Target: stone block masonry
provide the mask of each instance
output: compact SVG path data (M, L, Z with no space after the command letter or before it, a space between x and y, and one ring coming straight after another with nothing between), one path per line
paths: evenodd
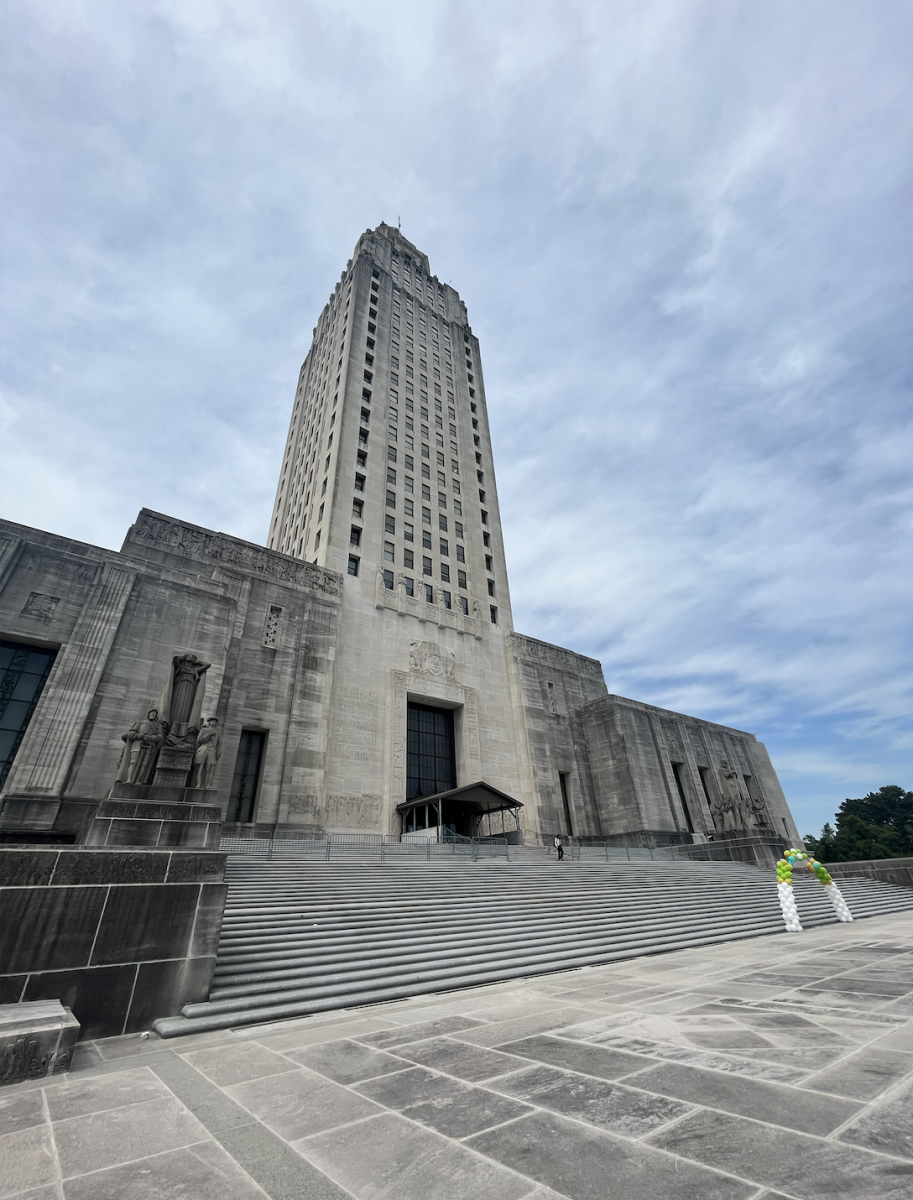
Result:
M166 1013L177 1014L183 1005L208 997L227 889L224 879L225 855L213 852L64 848L0 847L0 1004L59 999L78 1019L84 1037L108 1037L150 1028L152 1020Z

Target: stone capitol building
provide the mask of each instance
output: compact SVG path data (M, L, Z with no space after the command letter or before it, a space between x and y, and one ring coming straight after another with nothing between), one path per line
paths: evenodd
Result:
M320 316L298 383L265 547L143 509L118 553L10 522L0 522L0 841L92 846L215 847L225 831L385 834L404 837L567 836L628 843L678 844L756 835L796 842L798 834L765 748L754 735L609 694L599 661L518 633L513 627L479 345L458 292L432 275L427 258L394 227L365 231Z

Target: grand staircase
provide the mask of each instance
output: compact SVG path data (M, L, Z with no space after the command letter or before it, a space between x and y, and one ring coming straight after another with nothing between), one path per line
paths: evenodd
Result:
M538 853L517 861L333 862L229 856L229 892L209 1002L186 1005L181 1016L157 1019L153 1028L164 1037L266 1022L601 963L699 945L785 932L772 873L741 863L673 861L557 862ZM866 879L843 879L838 883L855 919L913 908L913 890ZM835 922L833 910L817 880L797 879L795 886L800 917L805 928Z

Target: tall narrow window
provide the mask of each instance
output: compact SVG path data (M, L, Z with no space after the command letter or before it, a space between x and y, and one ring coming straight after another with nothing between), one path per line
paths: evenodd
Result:
M672 763L672 768L678 793L689 833L694 833L694 827L689 808L683 783L680 769L683 764L676 763Z
M0 640L0 786L5 781L56 657L56 650ZM26 605L35 608L43 601L48 602L51 598L41 596L33 597Z
M568 773L564 772L559 772L559 779L563 809L565 820L565 831L568 835L573 836L573 828L569 798L568 777Z
M407 800L448 790L456 786L455 742L452 711L409 703L407 714Z
M249 823L253 821L258 795L266 735L261 732L245 730L241 735L231 788L227 819L234 822Z

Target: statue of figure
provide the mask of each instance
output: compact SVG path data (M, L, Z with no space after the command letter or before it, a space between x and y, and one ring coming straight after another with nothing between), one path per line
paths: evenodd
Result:
M439 585L434 587L434 603L441 607L444 607L444 589Z
M197 737L191 774L190 788L211 788L216 765L220 757L221 749L221 735L216 718L210 718L203 726Z
M751 821L744 802L738 772L728 764L727 760L721 760L719 774L721 789L721 801L719 806L723 819L723 835L734 835L740 832L751 833Z
M164 736L167 726L159 718L159 712L155 707L148 711L145 719L134 724L122 738L125 744L118 767L117 782L139 784L145 785L151 782L159 750L164 740Z
M472 613L474 618L481 620L482 618L482 603L477 599L472 600Z
M202 700L203 677L212 664L200 661L195 654L187 653L173 658L173 677L169 710L167 719L171 729L199 721L199 710Z

